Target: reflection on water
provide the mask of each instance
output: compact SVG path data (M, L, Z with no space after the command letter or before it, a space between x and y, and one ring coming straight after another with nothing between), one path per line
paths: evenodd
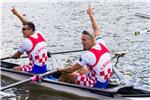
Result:
M120 59L120 63L118 65L119 69L123 74L130 82L134 83L136 88L141 88L146 90L150 90L150 75L149 71L150 69L149 60L150 62L149 55L150 57L149 51L150 43L149 45L150 35L150 29L149 24L150 20L142 18L135 16L134 17L135 13L149 13L149 3L139 2L141 3L135 2L121 2L123 3L115 2L111 2L107 3L101 2L94 2L90 3L94 6L94 15L100 26L102 34L111 52L121 50L125 50L129 52L124 57ZM92 30L89 19L86 14L87 2L63 2L35 3L29 2L31 3L3 3L3 12L2 21L3 19L2 25L3 31L2 33L3 57L11 55L18 49L22 39L21 27L20 21L14 16L10 13L11 6L16 6L21 13L26 15L26 19L33 21L36 25L36 29L43 32L47 38L48 47L49 51L54 52L71 50L82 49L82 46L80 42L80 38L82 30L87 30L92 32ZM29 97L33 95L38 95L35 100L41 100L42 97L45 100L49 100L50 97L56 100L64 100L68 99L67 95L63 95L59 96L56 91L54 94L50 94L49 92L41 94L39 93L40 89L33 90L29 88L30 89L24 89L29 91ZM58 62L63 66L67 63L73 62L77 60L77 59L81 53L72 53L70 54L56 55ZM14 62L24 64L22 63L27 63L27 60L9 60ZM135 36L135 32L139 32L141 33ZM51 59L49 59L49 66L51 66ZM49 67L50 70L54 68ZM47 91L46 90L41 92Z

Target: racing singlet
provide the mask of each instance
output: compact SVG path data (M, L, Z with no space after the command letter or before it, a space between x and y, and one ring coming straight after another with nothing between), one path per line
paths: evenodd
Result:
M46 64L47 59L48 59L46 46L46 42L45 40L40 33L37 33L37 38L31 37L33 36L28 37L28 39L32 42L32 46L31 50L27 52L28 56L29 56L30 64L31 65L33 66L33 70L30 72L38 74L43 73L45 73L47 71Z
M101 48L101 50L98 50L94 48L91 48L89 51L93 53L95 55L96 61L94 65L90 66L88 65L91 75L89 76L94 76L92 77L96 78L97 81L104 83L112 76L112 65L110 55L108 50L103 44L99 43L100 44L96 44L99 45Z

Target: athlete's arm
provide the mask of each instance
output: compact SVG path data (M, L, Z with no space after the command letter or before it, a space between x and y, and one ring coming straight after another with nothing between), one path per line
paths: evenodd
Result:
M71 73L76 71L80 69L81 68L83 67L77 63L72 66L68 66L62 69L60 68L56 69L60 72Z
M26 38L27 39L23 40L19 49L11 58L15 58L14 59L20 58L20 57L23 53L31 50L32 46L32 44L30 40Z
M20 13L19 15L18 11L13 7L12 7L11 12L19 18L23 25L24 24L28 22Z
M20 58L20 56L24 53L22 53L19 51L17 51L11 58L15 59Z
M92 9L89 4L89 7L87 11L88 16L89 15L92 26L92 27L94 31L94 38L95 38L100 35L100 30L97 23L95 19L94 20L93 11Z

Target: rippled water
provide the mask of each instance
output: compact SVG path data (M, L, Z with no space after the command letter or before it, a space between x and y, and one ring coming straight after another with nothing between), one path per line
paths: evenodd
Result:
M149 55L150 46L149 41L150 43L150 24L149 26L150 20L148 19L142 18L135 16L134 17L135 13L142 13L149 14L150 11L149 2L91 2L92 6L94 6L94 15L97 21L100 26L102 34L107 44L110 51L112 52L120 50L125 50L129 52L122 58L121 58L119 63L118 68L123 74L126 78L128 80L134 84L136 88L141 88L150 91L150 53ZM21 26L20 22L17 17L10 13L11 6L15 6L23 14L25 14L27 19L34 22L37 30L39 30L43 32L47 38L48 47L49 51L54 52L82 49L82 44L81 46L80 40L81 32L84 30L92 31L91 25L88 17L86 13L87 2L47 2L49 3L39 2L35 3L29 2L31 3L3 3L2 28L2 40L3 52L2 56L5 57L13 54L18 49L22 39L23 39L21 31ZM66 94L61 95L56 92L52 92L52 94L47 93L43 92L48 90L45 89L41 94L37 93L38 89L26 89L29 93L29 97L32 98L32 95L40 95L36 100L41 100L41 97L47 96L47 100L52 97L56 100L65 100L69 98ZM58 55L55 56L58 61L61 65L72 62L78 58L80 53L70 53L72 54ZM20 64L27 63L27 61L21 60L9 60ZM135 32L140 32L140 35L135 35Z

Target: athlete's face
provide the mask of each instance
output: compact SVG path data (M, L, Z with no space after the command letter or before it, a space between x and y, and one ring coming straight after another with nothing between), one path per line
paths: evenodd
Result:
M82 34L81 41L81 42L83 46L84 50L88 50L93 46L94 42L94 40L88 35Z
M29 28L28 25L23 25L22 31L23 35L24 38L25 36L25 38L30 36L32 31L33 30Z

